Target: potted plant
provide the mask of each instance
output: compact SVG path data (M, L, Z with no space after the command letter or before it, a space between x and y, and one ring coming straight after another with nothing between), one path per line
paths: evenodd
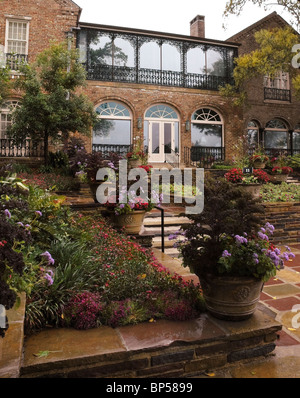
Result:
M260 169L254 169L252 174L244 174L240 168L234 168L230 170L225 174L225 179L230 182L238 185L240 188L249 192L255 197L259 197L260 189L261 185L270 181L268 174L264 170Z
M294 171L293 170L291 167L287 166L280 167L278 166L272 168L273 181L276 182L281 182L279 183L286 181L289 174L290 174Z
M265 168L266 164L266 163L269 159L269 157L261 151L259 150L253 154L250 158L250 162L256 169L261 168Z
M124 229L126 233L133 234L139 234L141 229L146 212L151 211L155 206L159 206L161 202L159 196L152 192L153 196L153 200L146 200L138 196L134 196L129 199L126 203L122 203L127 194L125 191L122 191L118 197L116 196L110 197L108 201L104 205L108 211L108 215L110 216L112 222L116 228L120 229Z
M253 316L263 285L270 277L275 276L277 270L281 265L283 258L288 258L294 254L290 252L282 253L269 242L267 232L273 232L274 227L269 224L262 230L260 226L261 222L260 216L265 212L258 202L248 193L242 191L235 185L221 179L217 180L206 180L204 209L201 214L189 216L194 222L182 228L180 232L185 237L175 243L183 260L183 265L190 268L199 278L207 309L214 316L222 319L233 320L243 320Z

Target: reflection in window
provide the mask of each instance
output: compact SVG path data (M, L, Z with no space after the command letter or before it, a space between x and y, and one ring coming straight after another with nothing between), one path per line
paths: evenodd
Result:
M0 110L0 139L8 138L6 132L7 134L7 130L11 124L11 114L15 108L20 104L17 100L13 100L11 101L6 101L6 102L2 104L2 106Z
M296 125L292 135L293 139L293 149L299 151L300 149L300 123Z
M226 63L225 61L223 52L217 49L208 49L207 51L206 64L206 73L210 75L221 76L226 76Z
M249 148L256 148L258 145L258 139L259 127L255 120L254 122L253 120L249 122L247 128L247 135Z
M187 53L187 73L205 74L226 77L226 54L223 50L216 48L210 48L206 50L201 47L194 47L196 48L189 49Z
M192 115L191 136L191 142L192 146L207 147L222 147L222 140L223 124L220 115L215 111L211 109L207 108L203 108L198 110Z
M102 104L97 107L96 112L99 116L99 120L94 128L93 135L93 144L112 145L130 145L131 141L131 118L129 110L126 107L119 103L111 101Z
M274 119L267 123L264 133L264 144L265 148L269 148L286 149L288 148L288 131L286 126L284 122L278 119Z
M205 52L201 47L197 47L195 48L189 49L187 53L187 73L191 73L200 74L206 73L206 69Z
M112 39L109 35L105 35L98 33L92 40L90 46L90 58L92 64L97 64L113 66L123 66L134 67L134 49L129 40L118 38ZM80 37L84 42L84 36L81 35Z

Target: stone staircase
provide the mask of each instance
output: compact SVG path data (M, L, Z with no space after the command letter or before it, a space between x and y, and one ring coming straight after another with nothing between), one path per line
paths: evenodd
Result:
M169 240L169 235L173 234L180 229L181 225L188 224L191 222L184 214L184 208L182 208L182 212L180 212L180 209L176 211L165 208L164 219L164 253L169 255L173 257L178 257L178 250L173 247L174 240ZM147 214L144 220L143 228L143 232L153 235L152 242L152 247L161 250L162 248L162 229L161 216L160 211L156 211Z

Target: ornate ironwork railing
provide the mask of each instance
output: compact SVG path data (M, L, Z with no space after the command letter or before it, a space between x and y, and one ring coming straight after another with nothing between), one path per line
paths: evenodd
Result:
M44 157L43 147L42 143L36 143L29 139L27 139L21 143L17 143L12 139L0 139L0 157Z
M230 78L219 76L203 74L195 74L172 71L142 68L137 71L136 68L103 65L97 64L99 65L93 65L88 69L87 80L111 81L131 83L146 84L193 88L217 91L221 85L222 86L228 83L232 84L232 79Z
M26 63L27 63L28 57L28 56L24 54L19 54L7 53L5 54L6 58L6 62L7 68L8 66L10 70L15 71L19 70L20 65Z
M288 148L263 148L264 152L270 157L282 155L283 156L291 156L300 154L300 149ZM252 155L255 151L255 149L251 149L253 150L249 150L249 155Z
M186 165L190 165L203 168L210 168L215 161L225 160L225 147L199 147L195 146L190 148L185 146L184 151L184 161Z
M286 101L290 102L291 100L291 91L289 90L273 88L264 87L264 99L275 100L282 101Z
M95 152L100 152L104 154L104 155L108 155L111 153L117 153L121 155L123 155L131 151L131 145L119 145L99 144L93 144L92 146L92 150Z

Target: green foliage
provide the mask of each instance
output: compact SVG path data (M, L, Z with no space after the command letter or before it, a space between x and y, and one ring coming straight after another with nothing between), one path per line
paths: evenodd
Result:
M24 94L21 106L14 110L12 117L13 123L8 133L18 141L23 141L26 137L30 137L35 141L44 141L45 163L48 164L48 141L49 137L55 140L59 140L63 137L67 137L69 133L77 131L82 134L89 135L91 127L96 120L96 113L94 112L92 103L83 95L76 92L77 88L83 85L85 78L85 73L83 68L78 61L78 52L75 50L68 50L66 43L54 44L51 47L40 54L35 64L30 65L26 65L22 67L23 78L17 81L17 88L22 90Z
M289 184L285 182L280 183L282 184L271 184L273 183L266 184L261 188L260 193L261 200L268 203L281 202L289 202L300 201L300 186L295 184Z

